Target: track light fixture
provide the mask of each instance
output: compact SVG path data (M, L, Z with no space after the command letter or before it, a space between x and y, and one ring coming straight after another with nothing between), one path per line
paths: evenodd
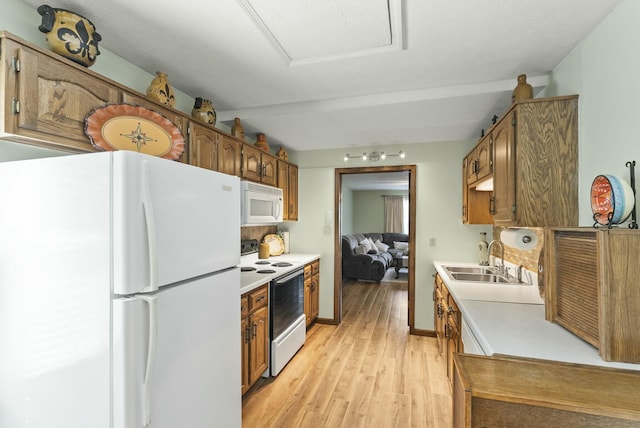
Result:
M401 159L405 159L405 154L402 150L395 154L387 154L383 151L380 152L374 151L368 154L365 152L360 156L352 156L348 153L344 156L344 160L346 163L350 159L360 158L364 161L373 161L384 160L388 157L398 157Z

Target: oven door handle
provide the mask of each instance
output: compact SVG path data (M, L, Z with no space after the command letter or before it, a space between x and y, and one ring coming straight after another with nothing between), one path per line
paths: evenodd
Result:
M299 269L288 275L284 277L277 278L274 280L276 286L285 283L298 276L304 274L304 270L303 269Z

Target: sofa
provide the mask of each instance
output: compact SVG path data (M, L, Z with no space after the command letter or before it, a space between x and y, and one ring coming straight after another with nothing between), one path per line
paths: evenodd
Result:
M397 259L408 253L408 234L400 233L355 233L342 236L342 276L349 279L366 280L380 282L388 268L395 266ZM360 244L367 238L371 238L374 243L379 242L387 246L386 251L381 251L381 248L386 248L383 245L378 248L363 252L367 248Z

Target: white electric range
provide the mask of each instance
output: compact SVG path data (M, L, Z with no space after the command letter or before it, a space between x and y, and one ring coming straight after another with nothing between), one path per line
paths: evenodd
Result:
M294 271L315 260L319 259L319 255L315 254L284 254L277 256L272 256L266 259L259 259L257 252L241 256L241 287L240 292L243 294L271 281L273 279ZM261 271L268 271L265 273L258 273ZM245 271L245 269L253 269L249 271Z

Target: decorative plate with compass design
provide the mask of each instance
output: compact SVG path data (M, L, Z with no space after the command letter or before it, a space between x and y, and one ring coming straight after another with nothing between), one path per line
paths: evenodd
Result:
M128 104L110 104L95 109L85 117L85 133L90 139L92 146L105 151L122 150L130 150L173 160L178 160L184 151L184 138L178 127L169 119L158 113L140 106L136 106Z

